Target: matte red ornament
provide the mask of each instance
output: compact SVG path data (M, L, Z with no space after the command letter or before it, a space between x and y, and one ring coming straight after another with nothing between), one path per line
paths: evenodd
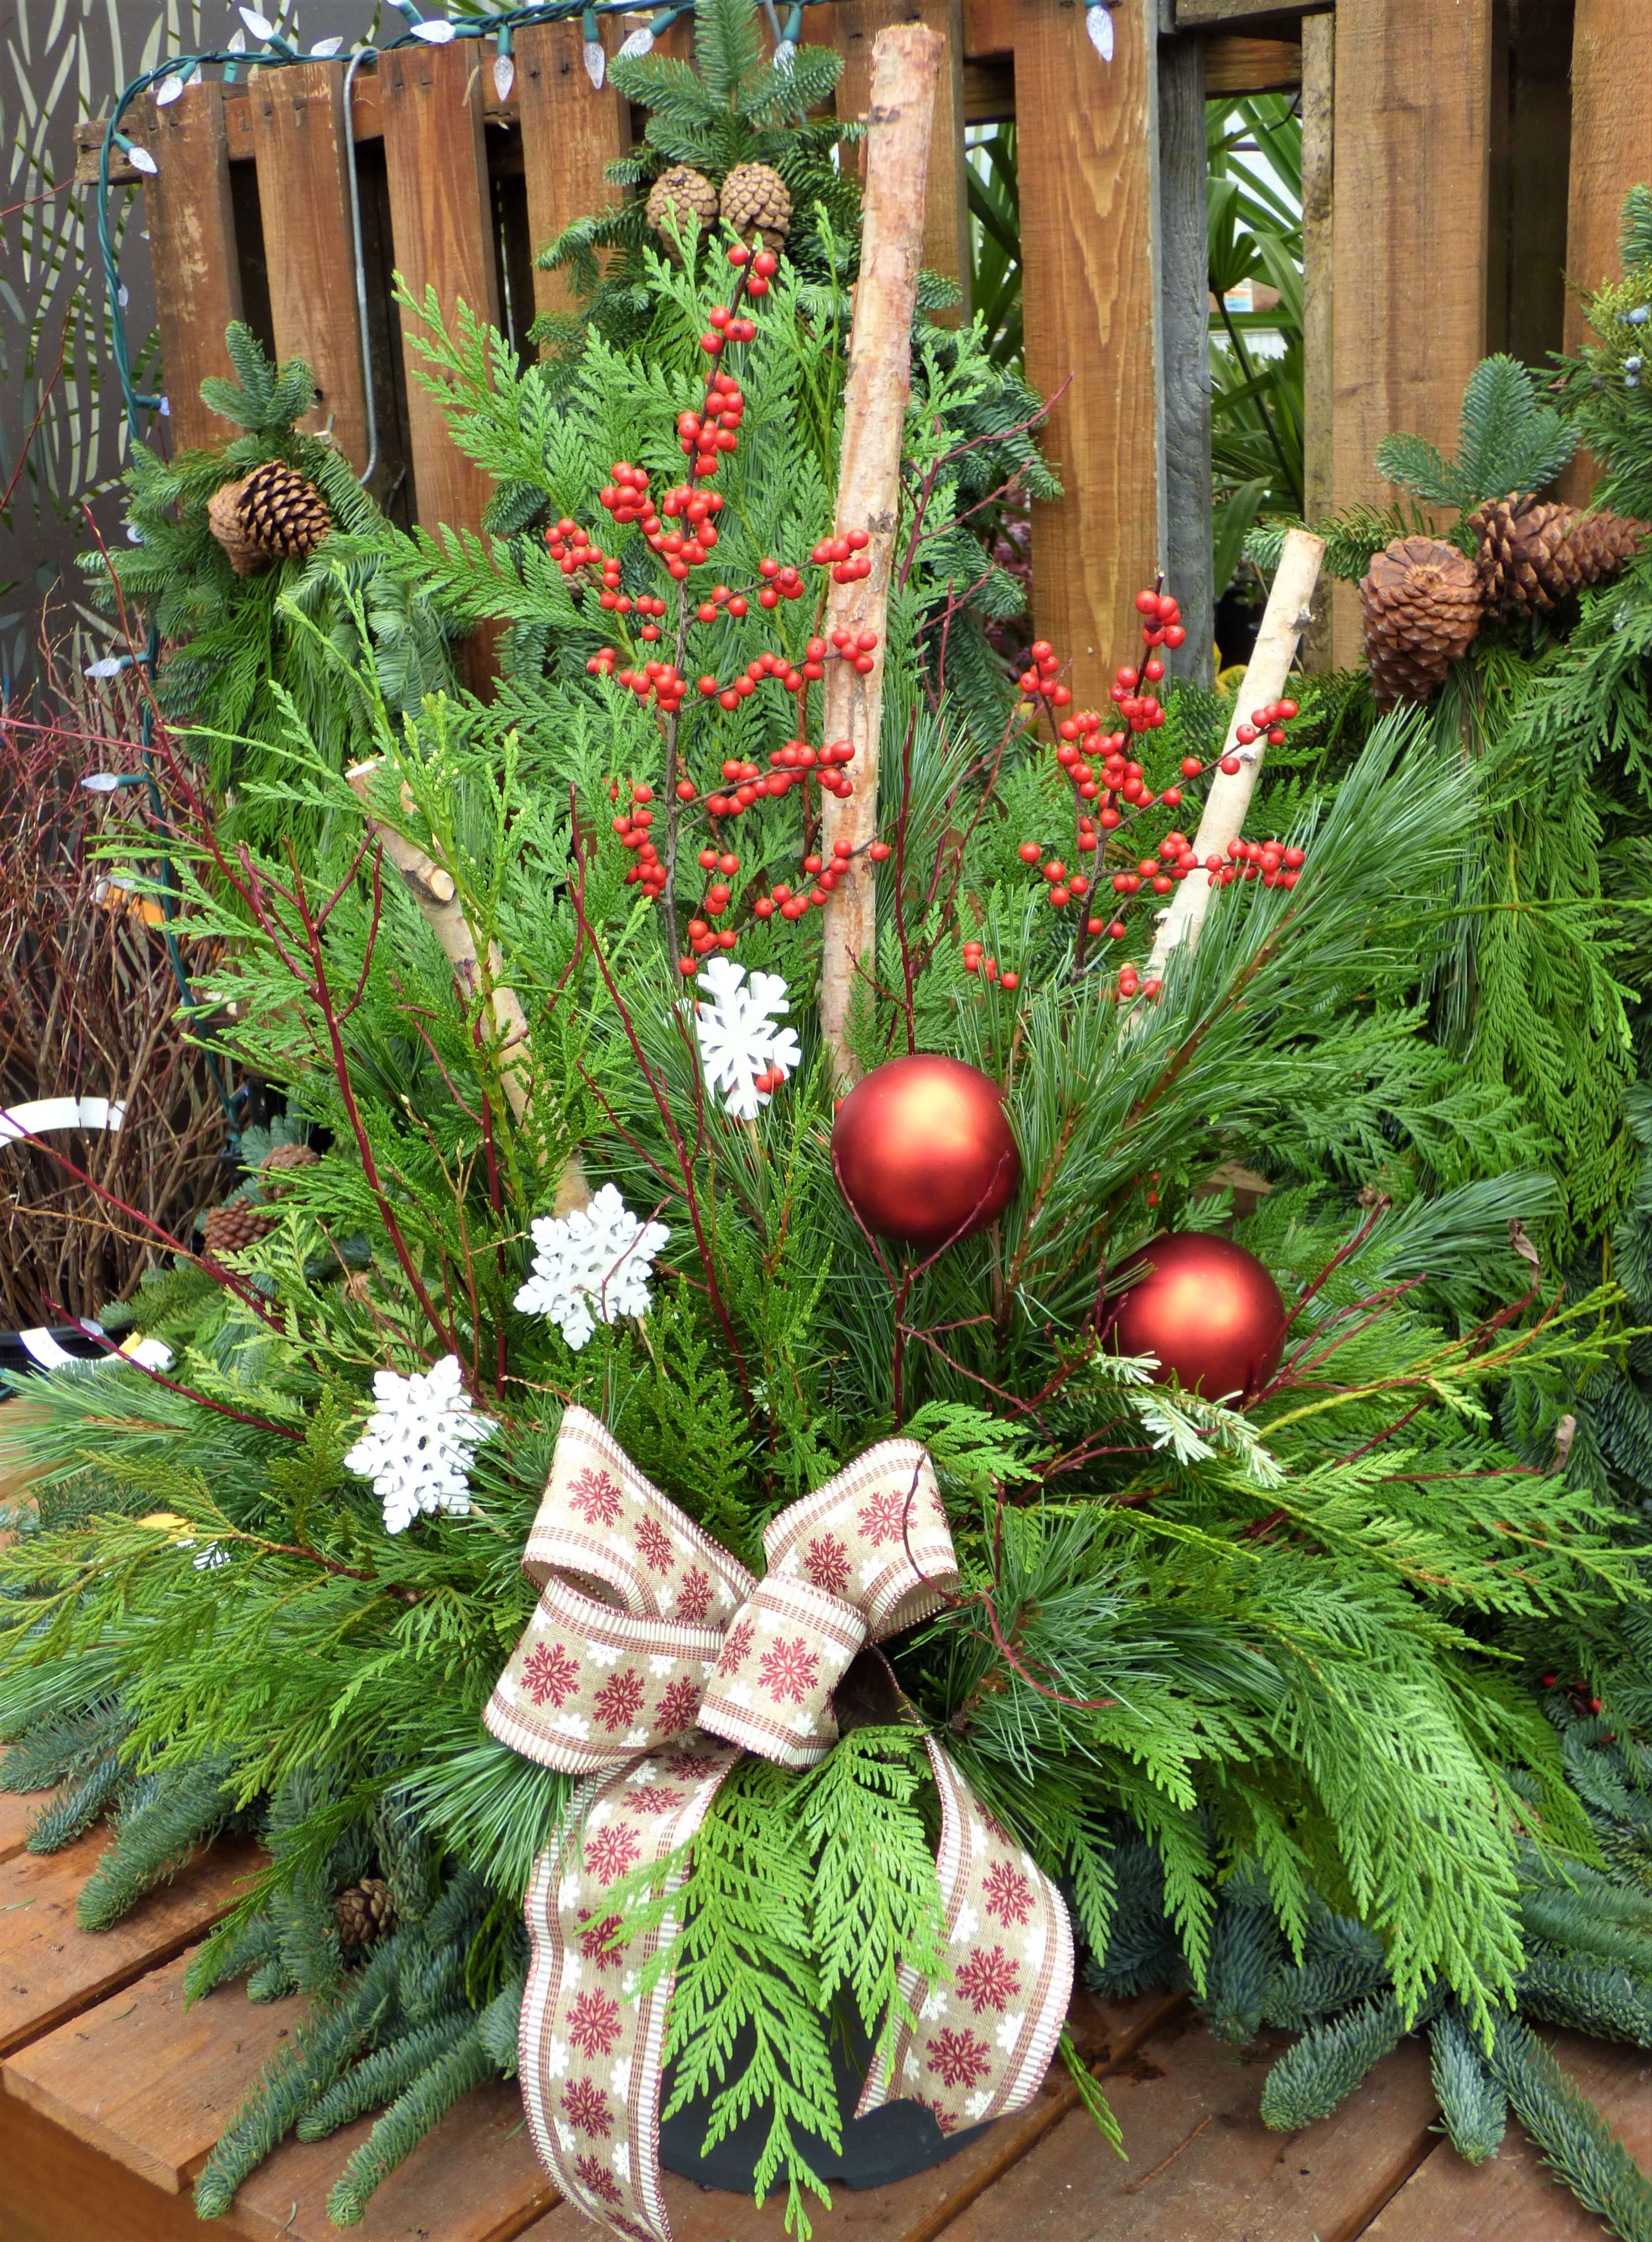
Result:
M869 1231L930 1253L991 1223L1001 1213L1021 1178L1021 1164L998 1084L984 1072L949 1056L917 1054L890 1061L867 1074L838 1108L832 1135L833 1168L844 1195Z
M1123 1263L1118 1276L1145 1266L1148 1272L1118 1297L1112 1321L1112 1343L1120 1354L1157 1356L1163 1377L1212 1400L1254 1393L1273 1376L1283 1351L1286 1310L1279 1288L1264 1264L1243 1247L1219 1233L1172 1233L1158 1238Z

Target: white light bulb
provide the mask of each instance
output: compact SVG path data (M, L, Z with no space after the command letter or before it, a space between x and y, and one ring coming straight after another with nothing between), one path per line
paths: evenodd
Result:
M415 23L410 27L413 35L432 45L444 45L452 42L455 35L453 24L444 18L432 18Z
M1111 9L1105 4L1092 4L1087 9L1085 21L1088 35L1104 62L1111 63L1114 54L1114 34Z
M510 55L501 53L495 57L493 65L493 79L496 95L500 102L508 101L514 88L515 70L514 60Z
M176 72L165 78L156 90L154 97L157 107L169 105L178 99L185 89L185 79Z
M344 44L343 37L333 37L318 42L311 50L313 58L330 58L340 51Z
M596 40L587 40L583 44L583 58L588 75L594 90L601 90L606 79L606 53L601 43Z
M261 14L249 7L242 6L238 10L242 22L252 37L261 41L267 41L275 36L275 25Z
M158 166L154 158L144 149L135 144L129 146L126 151L130 162L134 169L147 176L158 175Z
M628 36L619 50L618 60L640 58L649 52L655 43L653 31L642 26Z

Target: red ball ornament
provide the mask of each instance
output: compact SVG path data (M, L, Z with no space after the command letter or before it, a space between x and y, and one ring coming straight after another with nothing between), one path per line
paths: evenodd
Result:
M1121 1354L1157 1356L1162 1375L1213 1400L1237 1394L1249 1397L1267 1382L1283 1354L1286 1308L1269 1270L1254 1255L1223 1235L1172 1232L1128 1258L1118 1275L1145 1268L1148 1272L1118 1297L1112 1320L1112 1344Z
M872 1071L843 1099L831 1135L834 1171L844 1195L868 1230L931 1255L950 1242L975 1232L998 1218L1021 1178L1021 1164L998 1084L985 1073L950 1057L922 1053L890 1061Z

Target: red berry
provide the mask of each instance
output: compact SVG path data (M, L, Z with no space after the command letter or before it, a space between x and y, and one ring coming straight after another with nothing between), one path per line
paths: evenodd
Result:
M1236 775L1241 768L1240 758L1237 755L1227 755L1221 760L1220 768L1224 773L1230 775Z
M1158 614L1158 594L1155 589L1144 589L1135 596L1134 605L1137 612L1142 615Z

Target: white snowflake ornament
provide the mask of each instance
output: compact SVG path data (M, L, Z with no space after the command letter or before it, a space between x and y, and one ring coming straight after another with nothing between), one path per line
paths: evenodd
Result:
M376 1373L373 1389L377 1405L359 1440L343 1459L346 1468L371 1480L382 1504L386 1531L401 1533L418 1515L444 1511L460 1515L469 1513L468 1449L499 1430L496 1423L475 1410L463 1389L459 1358L449 1353L426 1373L406 1377L387 1370Z
M652 1262L669 1240L669 1229L658 1222L641 1220L628 1212L616 1186L608 1183L597 1191L588 1205L560 1218L539 1217L531 1226L536 1251L531 1276L514 1298L517 1309L547 1316L558 1325L567 1345L576 1352L590 1339L598 1321L612 1324L623 1316L646 1314L649 1306L648 1279Z
M755 971L747 979L745 969L721 953L708 963L700 977L702 989L709 991L710 1002L702 996L695 1004L697 1032L707 1089L723 1095L724 1110L736 1120L751 1121L768 1103L773 1089L800 1064L802 1051L794 1030L776 1024L789 1008L787 984L778 975Z

